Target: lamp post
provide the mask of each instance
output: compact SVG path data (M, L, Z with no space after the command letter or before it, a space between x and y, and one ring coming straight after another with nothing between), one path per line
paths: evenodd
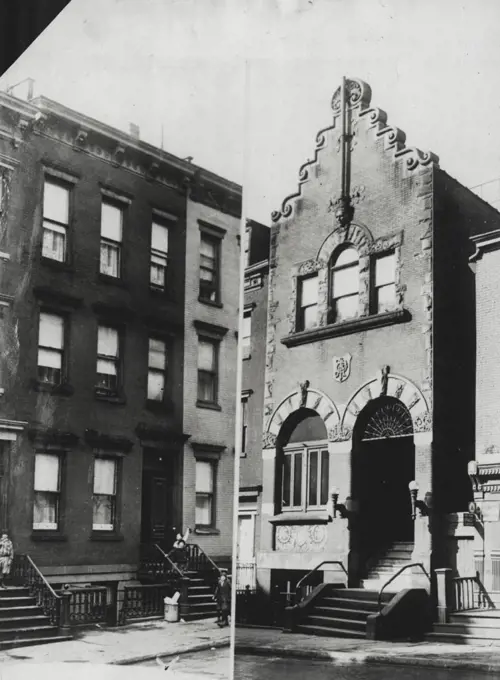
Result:
M417 499L419 487L415 479L409 482L409 489L411 501L411 515L413 521L416 517Z

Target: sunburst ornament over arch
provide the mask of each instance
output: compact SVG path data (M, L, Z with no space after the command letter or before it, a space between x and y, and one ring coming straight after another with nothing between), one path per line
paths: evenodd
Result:
M362 440L364 441L369 440L395 438L413 435L413 425L411 416L407 408L402 403L384 403L377 407L375 411L370 415L364 429Z

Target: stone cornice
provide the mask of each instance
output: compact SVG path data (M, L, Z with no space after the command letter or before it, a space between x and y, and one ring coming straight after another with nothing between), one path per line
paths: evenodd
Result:
M472 236L470 239L475 248L475 252L470 256L469 261L471 262L475 262L480 259L484 253L500 249L500 229Z

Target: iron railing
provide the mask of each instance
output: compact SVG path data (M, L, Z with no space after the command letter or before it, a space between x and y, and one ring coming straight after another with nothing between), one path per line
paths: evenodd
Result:
M174 578L182 578L182 571L178 566L158 544L141 545L140 554L140 563L138 572L138 576L146 579L150 579L163 582L167 582Z
M164 598L172 596L176 590L180 590L181 586L175 579L168 583L132 586L125 586L124 591L122 604L118 619L119 625L124 625L127 621L136 619L159 618L163 616L164 610Z
M328 564L331 565L336 565L340 566L345 575L346 581L345 585L347 586L349 577L346 569L342 561L336 560L327 560L323 561L301 578L296 585L296 600L296 604L304 599L309 593L312 589L312 585L308 588L305 586L305 582L310 579L310 577L317 573L321 567ZM304 587L308 589L303 591Z
M386 581L382 586L379 591L377 601L377 608L380 613L382 606L382 595L387 586L396 579L399 575L405 571L410 568L416 567L420 568L431 584L431 580L429 575L425 569L422 563L410 563L405 565L401 568Z
M112 618L112 614L108 605L106 587L85 587L66 590L71 596L69 604L69 621L71 625L79 625L79 626L97 623L113 623Z
M62 604L65 598L55 592L28 554L15 554L12 566L12 581L17 584L28 588L31 596L35 598L37 604L49 619L51 624L57 626L68 625L67 621L61 621L61 616L63 608ZM62 617L66 619L67 615Z
M180 568L184 571L208 572L213 571L219 575L221 570L215 563L203 550L198 544L188 543L184 549L185 561ZM175 555L176 550L172 548L166 556L172 561L171 558ZM162 549L157 546L160 551ZM166 554L162 551L164 555Z
M479 609L493 609L495 606L485 589L481 581L478 572L475 576L463 577L457 577L453 579L453 599L451 611L455 612Z
M248 586L251 590L256 588L256 566L255 562L238 562L236 566L236 590L245 590Z

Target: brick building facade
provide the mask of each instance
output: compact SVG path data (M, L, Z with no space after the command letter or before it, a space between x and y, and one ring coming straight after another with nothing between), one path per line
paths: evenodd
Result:
M238 240L242 187L141 141L136 132L128 135L43 97L26 102L1 93L0 102L1 257L0 290L3 314L0 335L2 462L0 488L2 526L11 532L17 553L28 553L52 583L101 583L116 588L135 579L141 544L161 543L170 548L175 530L192 526L195 541L215 559L230 563L232 530L232 481L234 473L234 404L239 263Z

